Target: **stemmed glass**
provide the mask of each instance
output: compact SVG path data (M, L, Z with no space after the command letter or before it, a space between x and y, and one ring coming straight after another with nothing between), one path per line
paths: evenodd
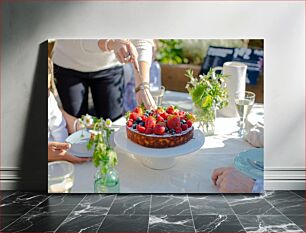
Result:
M240 118L239 124L240 126L240 128L238 132L238 136L243 137L245 133L245 121L252 108L255 101L255 93L247 91L243 91L245 92L237 92L235 95L235 103L238 114Z
M165 87L163 86L159 86L161 87L150 87L150 92L157 106L161 106L162 104L163 97L165 92Z

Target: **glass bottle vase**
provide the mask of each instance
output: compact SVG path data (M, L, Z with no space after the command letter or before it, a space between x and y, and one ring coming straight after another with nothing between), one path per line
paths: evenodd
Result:
M97 170L95 175L94 186L94 192L97 193L119 193L120 191L119 175L115 168L112 167L107 165L100 165Z
M203 132L205 136L209 136L214 135L215 131L215 125L216 113L216 109L213 105L211 108L205 109L200 108L194 105L193 108L193 112L196 117L196 119L199 124L198 128Z

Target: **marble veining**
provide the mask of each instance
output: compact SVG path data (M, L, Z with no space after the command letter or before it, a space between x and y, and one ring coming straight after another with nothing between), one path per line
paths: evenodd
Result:
M191 215L188 198L187 195L153 195L152 197L150 214L154 215Z
M221 214L226 215L234 215L234 213L226 201L223 196L209 195L205 196L201 195L188 195L190 205L191 209L193 215L217 215Z
M10 196L16 193L14 192L16 191L0 191L0 199L1 201Z
M149 220L149 232L195 232L193 221L191 216L170 216L164 215L160 216L150 215Z
M3 232L23 232L23 231L27 232L31 232L54 231L66 217L66 216L43 215L31 215L27 214L16 220L12 223L2 229Z
M150 195L117 195L108 213L110 215L130 215L134 214L139 215L143 214L144 215L148 215L149 210L150 206Z
M109 211L112 204L116 196L117 195L87 195L78 205L75 209L72 214L77 215L84 215L84 214L93 216L94 215L100 216L101 215L106 215Z
M47 199L48 199L48 196L46 195L34 193L28 193L30 192L22 193L18 192L18 193L12 195L2 200L0 206L2 215L16 215L20 216L24 214L32 209Z
M305 200L304 198L292 192L286 191L279 191L277 192L273 192L268 194L265 198L269 203L277 208L281 213L291 215L289 214L298 215L305 215L305 205L304 207Z
M277 209L264 199L263 197L259 196L238 195L225 195L225 197L229 205L234 211L236 213L240 215L279 215L280 213Z
M55 231L58 232L97 232L101 224L105 217L105 215L98 216L94 216L85 214L70 214L63 222Z
M1 232L303 232L305 215L303 207L305 201L301 192L297 193L290 191L277 191L273 192L267 192L262 195L202 195L198 194L182 195L142 195L138 194L120 195L85 194L79 195L48 195L26 192L17 192L7 196L1 202Z
M197 215L199 216L194 216L194 221L195 227L197 232L245 232L244 228L242 226L235 215L205 215L207 216L201 215Z
M244 227L246 231L251 232L303 232L296 224L292 223L289 219L284 216L278 216L280 215L272 216L266 216L260 215L262 216L239 216L239 219L241 223Z
M147 232L148 226L148 222L149 216L147 215L107 215L103 221L98 231L99 232L140 232L142 233Z
M292 193L296 194L298 196L302 197L304 200L306 196L305 193L305 191L301 190L297 190L299 191L292 191Z

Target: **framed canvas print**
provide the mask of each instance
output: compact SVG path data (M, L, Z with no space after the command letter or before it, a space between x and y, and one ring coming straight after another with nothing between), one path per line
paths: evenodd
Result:
M264 191L263 177L264 163L264 104L263 91L264 39L241 39L53 39L48 41L48 193L76 193L260 193Z

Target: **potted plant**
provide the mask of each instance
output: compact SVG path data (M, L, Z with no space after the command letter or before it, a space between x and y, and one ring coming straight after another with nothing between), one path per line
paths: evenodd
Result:
M201 69L201 65L205 56L210 45L218 46L231 47L247 47L247 40L220 40L198 39L161 39L157 41L157 45L156 60L160 63L161 71L162 83L166 88L168 90L183 92L187 92L185 87L189 79L185 75L186 68L193 70L194 74L198 75Z
M216 110L225 107L228 103L228 93L224 79L226 76L222 74L216 74L211 68L208 73L195 77L192 70L187 70L185 75L189 78L189 82L187 83L186 87L192 99L194 107L194 114L196 118L199 123L199 128L201 128L206 136L213 135L215 129L214 125L216 116Z
M112 123L113 122L109 119L98 118L87 115L82 117L82 121L86 126L90 125L90 129L88 129L90 134L90 138L87 145L87 150L93 150L93 155L92 159L93 163L97 169L94 180L94 188L95 192L100 193L119 193L119 177L115 167L117 165L118 161L116 152L113 149L110 143L110 137L114 130L111 127Z
M184 75L186 69L192 69L196 73L200 73L200 65L193 62L192 57L186 57L184 53L185 48L184 47L184 40L176 39L158 39L156 59L160 64L161 68L162 83L166 88L167 90L171 90L175 91L186 92L185 86L188 80Z

